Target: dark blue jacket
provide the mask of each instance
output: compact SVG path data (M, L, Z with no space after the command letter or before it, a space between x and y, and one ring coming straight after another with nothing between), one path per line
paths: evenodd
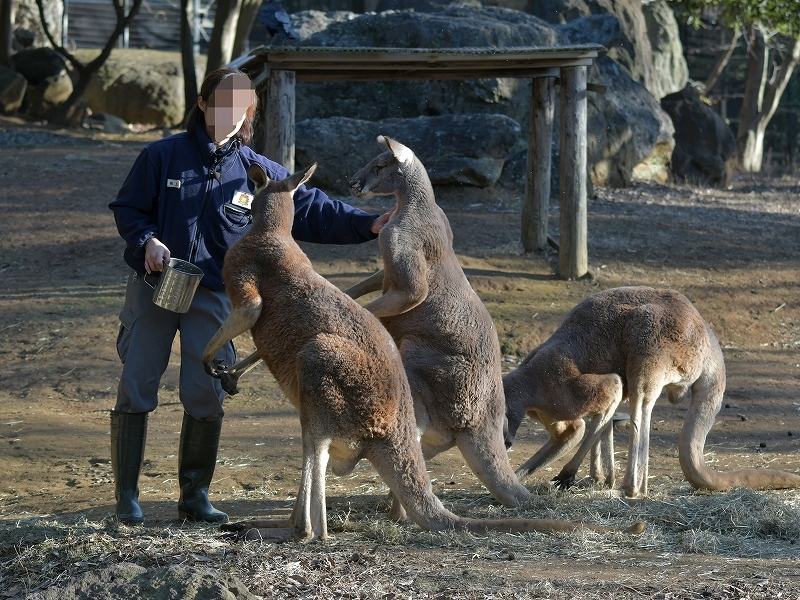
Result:
M271 179L280 180L290 175L286 169L235 141L218 150L202 127L198 127L194 135L181 133L148 144L140 153L114 201L110 203L119 233L126 243L124 258L129 267L144 274L144 245L154 235L170 250L171 257L187 260L197 265L205 274L200 284L212 290L224 289L221 272L225 252L248 230L250 213L230 203L236 191L254 192L254 185L247 177L247 169L253 162L262 165ZM332 200L318 189L301 186L295 194L295 218L292 235L300 241L334 244L358 243L377 238L369 229L377 214L370 214L339 201Z

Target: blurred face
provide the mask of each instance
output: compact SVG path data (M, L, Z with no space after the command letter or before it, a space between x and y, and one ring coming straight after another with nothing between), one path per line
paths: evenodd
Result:
M198 98L198 105L205 115L206 126L208 134L217 146L222 146L238 132L246 117L247 110L255 101L255 95L249 78L243 76L235 75L223 79L211 95L207 103L202 98Z

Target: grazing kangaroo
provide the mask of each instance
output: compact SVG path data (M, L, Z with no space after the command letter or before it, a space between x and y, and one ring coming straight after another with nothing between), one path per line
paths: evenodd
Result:
M582 525L563 521L529 520L481 520L461 518L446 510L433 492L417 437L411 394L399 354L391 337L375 317L313 270L312 264L291 236L294 215L293 192L312 175L315 165L282 181L271 181L257 163L247 173L256 185L251 229L227 252L222 270L233 310L204 350L203 360L210 375L220 376L226 367L213 361L218 348L250 328L259 355L299 413L302 430L303 465L298 495L290 520L279 522L247 522L226 527L242 537L261 537L278 540L308 541L326 538L325 470L329 461L335 474L349 474L362 457L370 461L415 522L427 530L510 531L570 531ZM628 530L638 534L645 526L638 523Z
M469 466L497 500L507 507L517 507L530 497L529 491L519 483L510 464L504 444L505 402L502 385L501 356L498 338L490 315L464 275L452 247L453 236L447 217L435 201L433 190L425 168L410 149L390 138L379 136L378 143L385 150L353 176L350 183L352 194L363 200L378 195L394 195L397 203L391 218L379 235L379 244L384 263L383 270L345 291L354 298L370 291L383 290L383 294L365 305L366 309L379 318L397 344L411 388L416 419L426 460L456 445ZM400 508L395 501L391 516L401 518Z
M510 446L525 413L541 422L550 433L550 440L515 472L521 478L565 454L580 440L584 430L583 417L593 417L576 455L567 464L555 479L563 488L571 485L586 453L592 448L591 476L613 486L613 441L610 420L619 403L626 398L630 401L630 437L628 462L622 486L622 495L633 498L647 496L649 439L651 410L663 389L673 405L687 399L690 404L679 439L679 461L685 477L696 489L725 490L734 487L761 488L800 488L800 476L771 469L746 469L720 473L707 467L703 453L706 437L721 406L726 380L723 355L715 335L689 300L676 291L637 287L623 287L596 293L571 310L555 333L527 356L518 368L504 377L508 425L506 445Z

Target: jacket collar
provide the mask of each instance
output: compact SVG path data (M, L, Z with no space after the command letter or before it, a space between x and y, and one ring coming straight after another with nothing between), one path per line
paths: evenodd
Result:
M202 125L198 124L195 131L197 141L200 147L204 150L203 155L207 158L212 169L223 163L228 156L238 151L242 147L241 139L237 136L227 142L224 146L217 148L216 144L212 141Z

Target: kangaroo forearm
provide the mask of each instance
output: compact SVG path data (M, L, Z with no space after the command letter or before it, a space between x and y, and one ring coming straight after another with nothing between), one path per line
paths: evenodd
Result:
M390 290L382 296L364 305L365 308L378 318L395 316L407 312L422 303L424 296L420 298L407 293L401 290Z
M384 276L384 270L382 269L372 275L352 285L345 290L346 294L355 299L375 291L379 291L383 288Z

